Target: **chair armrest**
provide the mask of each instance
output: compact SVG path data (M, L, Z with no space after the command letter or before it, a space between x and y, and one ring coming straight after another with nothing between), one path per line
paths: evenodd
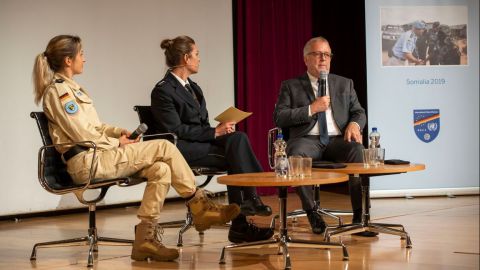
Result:
M175 146L177 144L178 136L174 133L159 133L155 134L143 135L142 138L145 142L146 141L154 139L166 139L172 142ZM170 137L170 139L168 139L166 138Z
M39 149L38 156L38 165L40 169L38 172L38 177L42 186L49 191L53 193L62 194L68 193L77 190L83 190L87 189L90 185L93 178L93 165L96 158L96 154L97 148L96 144L92 141L79 141L81 142L64 143L58 144L54 144L43 146ZM73 188L65 189L60 192L53 190L45 184L46 180L44 178L44 166L41 164L44 163L43 157L45 156L43 154L47 149L52 148L56 151L55 147L60 146L74 146L79 145L91 148L93 148L93 152L92 161L90 167L89 177L86 183L80 188L77 187Z
M274 157L274 151L275 153L274 145L273 145L276 139L277 135L277 134L282 132L281 128L277 127L273 128L268 131L267 139L267 145L268 149L267 150L269 166L270 166L270 169L274 169L275 164Z

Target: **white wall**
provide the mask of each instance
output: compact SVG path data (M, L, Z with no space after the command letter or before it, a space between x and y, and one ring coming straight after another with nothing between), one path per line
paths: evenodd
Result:
M205 93L208 108L212 118L229 106L234 104L232 18L231 1L217 0L140 0L136 1L122 0L88 0L84 1L56 0L41 1L33 0L0 0L0 73L1 89L0 124L2 128L0 135L0 187L0 215L7 215L81 206L72 195L59 196L48 193L41 188L37 179L37 152L41 144L37 128L28 113L42 109L34 105L31 78L34 56L44 51L49 39L58 34L76 34L82 38L86 58L85 73L75 78L92 96L102 121L133 130L138 124L138 119L132 107L137 104L149 105L151 89L163 76L166 70L163 52L159 46L161 39L183 35L188 35L194 38L200 50L201 60L200 73L191 77L201 85ZM105 201L107 204L140 200L144 185L127 188L114 188L110 190ZM211 191L226 190L213 180L209 187ZM171 191L168 196L176 195Z

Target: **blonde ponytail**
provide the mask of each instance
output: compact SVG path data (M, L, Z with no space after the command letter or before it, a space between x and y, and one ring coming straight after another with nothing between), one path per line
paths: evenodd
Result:
M32 76L34 87L34 91L35 99L34 97L35 104L39 104L48 85L52 83L53 77L53 72L50 68L47 61L46 56L42 53L37 55L34 65L33 69Z
M42 53L36 56L32 74L32 76L34 87L35 103L39 104L47 87L52 83L54 73L61 71L64 67L64 61L66 57L74 58L81 51L81 40L78 36L66 35L58 35L50 40L44 53Z

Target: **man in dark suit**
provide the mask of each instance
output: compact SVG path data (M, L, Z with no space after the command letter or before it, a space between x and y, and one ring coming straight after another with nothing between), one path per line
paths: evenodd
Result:
M364 109L359 104L352 80L333 74L329 74L332 54L328 41L321 36L308 41L304 48L304 61L308 71L300 77L282 82L274 113L274 120L277 126L283 129L288 129L289 135L287 150L287 155L297 155L310 157L314 160L327 160L335 162L362 162L362 136L361 132L366 123L366 117ZM325 230L326 225L321 216L316 211L313 199L313 190L311 186L302 186L295 189L302 202L302 207L306 212L313 232L319 234ZM361 184L360 179L351 177L349 183L352 207L354 212L353 222L360 222L361 216ZM326 96L320 96L319 87L321 73L326 74Z
M163 79L156 85L151 94L151 106L156 130L160 132L174 132L178 137L177 147L190 165L211 166L222 168L226 168L229 174L233 174L263 171L251 148L249 140L245 133L236 131L234 122L220 123L215 127L210 126L206 102L201 88L188 77L198 72L200 60L197 47L192 38L185 36L163 40L161 46L165 51L166 60L169 70ZM264 205L256 193L256 187L245 187L227 186L228 198L231 203L237 203L241 208L241 214L233 220L229 233L229 241L237 243L269 239L273 234L273 230L266 228L259 228L245 220L247 215L255 215L270 216L272 211L269 206Z

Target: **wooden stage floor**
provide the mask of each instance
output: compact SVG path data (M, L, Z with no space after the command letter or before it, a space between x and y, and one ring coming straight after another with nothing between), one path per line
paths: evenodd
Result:
M479 269L479 196L459 196L455 198L440 197L372 199L372 221L403 224L410 235L414 246L411 250L403 247L399 237L386 235L370 238L351 236L342 237L343 243L347 246L350 256L350 261L342 261L341 250L335 249L330 251L319 249L289 248L293 269L390 269ZM86 269L87 246L38 249L36 263L31 263L29 259L33 243L85 236L87 225L87 213L52 217L30 218L17 221L0 221L0 269ZM202 238L193 228L184 235L184 246L179 259L173 262L135 262L130 259L131 246L100 246L94 269L134 270L146 269L283 269L283 257L276 254L276 250L246 250L226 253L226 265L218 265L221 248L229 243L227 239L228 230L224 228L209 229ZM96 215L99 236L133 238L133 227L138 221L136 217L136 207L101 210ZM349 196L334 193L322 192L322 206L328 208L349 209ZM307 219L301 217L296 225L289 223L289 229L296 238L321 240L321 236L311 234ZM164 221L182 218L185 212L184 202L166 202L162 213ZM176 236L178 229L165 229L164 244L171 247L176 246ZM298 208L300 204L297 196L292 192L289 196L289 211ZM267 196L262 199L278 211L278 202L276 196ZM255 224L268 226L269 218L253 218ZM218 199L224 201L224 196ZM332 238L333 242L339 238ZM347 222L351 219L346 217Z

